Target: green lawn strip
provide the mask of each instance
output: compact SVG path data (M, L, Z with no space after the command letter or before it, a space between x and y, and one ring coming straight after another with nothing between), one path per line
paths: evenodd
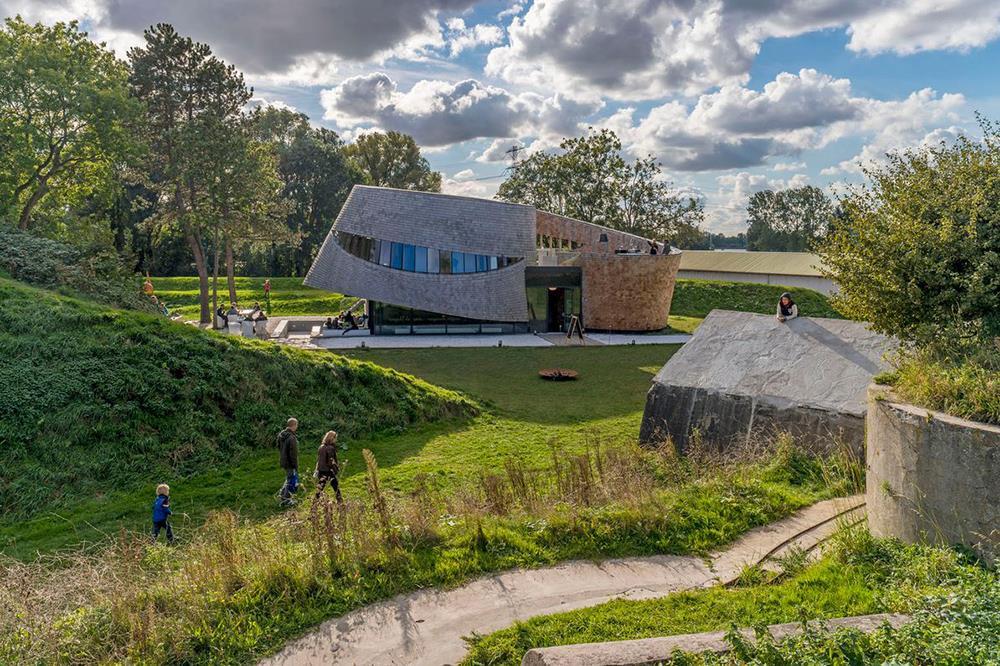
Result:
M592 607L569 612L532 618L491 634L469 636L470 652L462 663L466 666L518 666L527 650L538 647L627 640L729 629L732 625L751 626L874 613L878 607L861 568L827 558L792 578L776 584L734 589L718 588L680 592L658 599L637 601L616 600Z
M352 358L367 360L461 390L492 406L493 411L469 420L453 419L360 438L345 434L344 489L349 494L361 494L364 484L361 448L371 448L378 460L386 488L406 492L418 477L425 477L438 488L448 488L482 472L501 468L504 459L513 455L532 467L550 461L552 445L574 452L594 443L619 444L635 441L650 378L678 347L638 345L612 348L478 349L383 350L351 353ZM27 520L0 520L0 546L7 555L24 559L83 541L95 541L123 530L146 530L154 484L165 481L171 484L177 531L182 538L212 510L231 507L246 518L263 518L278 512L275 494L283 478L271 440L277 431L262 433L263 446L240 453L225 468L214 465L190 475L153 474L141 483L123 489L77 494L71 503L54 506ZM308 413L291 412L302 418L301 472L308 482L321 434L329 427L342 428L338 421L318 422ZM542 381L535 373L547 364L574 367L582 373L579 382L555 383ZM314 352L318 359L333 355Z
M714 309L724 309L774 315L779 296L786 291L791 292L802 316L842 318L831 306L827 297L813 290L797 287L751 283L688 279L681 279L676 281L671 308L671 318L675 315L703 318Z
M678 333L693 334L705 317L698 317L678 315L671 313L668 320L668 327L674 332Z
M355 302L356 298L307 287L302 284L302 278L271 278L271 315L301 315L334 316ZM172 314L177 313L186 318L196 318L199 314L199 286L197 277L152 277L156 296L166 302ZM238 301L241 308L249 308L256 300L266 305L263 290L264 278L237 277L235 281ZM229 295L225 278L220 278L218 289L219 303L229 307Z

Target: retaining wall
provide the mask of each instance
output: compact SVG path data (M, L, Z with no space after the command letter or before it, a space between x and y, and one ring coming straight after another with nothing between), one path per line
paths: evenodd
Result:
M868 390L866 496L870 530L877 536L897 537L907 542L924 542L966 545L989 561L995 561L1000 554L1000 427L967 420L897 401L888 387L873 385Z

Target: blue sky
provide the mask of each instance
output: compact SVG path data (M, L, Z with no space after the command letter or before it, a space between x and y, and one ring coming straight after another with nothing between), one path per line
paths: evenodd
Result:
M170 0L0 0L0 14L44 21L75 19L121 54L140 41L143 28L158 21L168 21L244 71L261 103L290 105L349 138L368 129L396 129L414 134L433 166L445 174L445 191L492 197L508 164L503 152L514 144L533 150L554 150L562 137L581 134L589 126L614 128L630 155L655 155L678 190L704 200L708 228L732 233L743 230L746 199L755 190L813 184L834 193L861 180L859 164L877 162L886 151L951 140L960 133L976 134L975 111L1000 119L1000 2L979 0L815 0L793 3L782 0L539 0L478 2L467 0Z

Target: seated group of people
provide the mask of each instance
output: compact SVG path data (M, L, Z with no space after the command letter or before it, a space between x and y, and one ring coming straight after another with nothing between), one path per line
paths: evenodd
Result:
M349 310L335 317L328 317L322 326L326 330L342 330L342 335L346 335L347 331L358 330L366 325L367 321L367 315L363 314L358 318Z
M267 317L259 302L255 302L253 306L245 315L239 309L236 302L232 302L230 307L227 311L221 304L216 310L216 314L223 322L224 326L228 326L230 322L230 318L234 318L235 322L244 319L248 319L254 322L267 322Z

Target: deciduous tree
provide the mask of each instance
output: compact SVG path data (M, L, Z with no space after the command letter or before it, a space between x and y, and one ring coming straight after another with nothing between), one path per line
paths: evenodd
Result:
M826 234L834 213L834 206L822 190L812 185L779 191L767 190L754 193L750 198L747 209L748 217L747 248L754 251L808 251Z
M695 198L679 196L664 178L659 164L653 157L641 158L629 163L621 154L622 146L616 133L603 129L583 137L566 139L560 144L561 154L536 153L513 166L511 174L500 187L497 197L503 200L531 205L540 209L607 226L644 237L674 243L690 243L700 236L699 226L703 219L703 209Z
M128 95L128 68L104 47L91 41L75 22L50 26L28 24L18 17L6 20L0 32L0 219L7 217L23 230L34 226L36 213L48 204L51 208L76 206L89 197L113 186L115 170L136 153L138 146L133 139L133 128L142 106Z
M985 138L981 141L961 137L957 143L893 154L886 165L868 170L868 185L856 188L842 202L842 214L819 250L828 274L840 286L834 304L847 315L871 322L876 330L927 345L942 343L954 347L964 340L988 343L1000 335L1000 132L995 124L980 120Z
M430 169L428 162L421 154L419 148L411 136L394 131L384 132L372 132L359 136L355 142L346 147L346 153L357 168L365 175L366 184L404 189L437 192L441 189L441 174Z

